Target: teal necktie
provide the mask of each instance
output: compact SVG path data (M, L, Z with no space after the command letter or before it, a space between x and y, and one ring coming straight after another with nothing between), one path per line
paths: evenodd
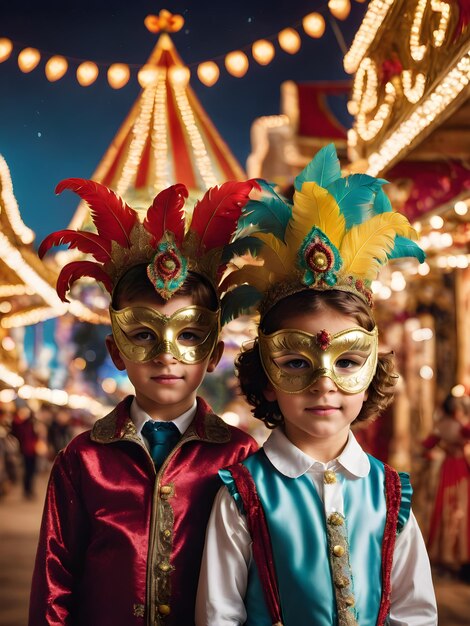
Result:
M168 455L176 444L180 437L179 430L173 422L161 422L152 420L145 423L142 429L142 433L148 441L150 445L150 453L157 469L159 469Z

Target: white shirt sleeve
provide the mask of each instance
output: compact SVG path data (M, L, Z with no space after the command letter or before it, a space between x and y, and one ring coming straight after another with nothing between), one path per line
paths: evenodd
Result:
M409 519L396 541L391 576L391 603L390 626L437 626L437 610L429 560L423 538L417 522L412 512Z
M247 527L245 517L241 515L234 500L226 488L222 486L215 499L206 534L206 542L202 561L196 605L195 626L240 626L245 623L247 616L244 602L247 586L248 570L251 560L251 537Z

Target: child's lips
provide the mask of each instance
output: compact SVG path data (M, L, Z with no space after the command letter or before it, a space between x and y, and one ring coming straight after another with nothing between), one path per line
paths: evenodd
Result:
M331 405L314 405L316 406L308 407L306 409L307 411L322 415L328 415L340 409L339 408L339 407Z
M160 375L154 376L153 375L152 380L161 384L167 384L169 385L174 384L183 379L182 378L182 377L166 374L162 374Z

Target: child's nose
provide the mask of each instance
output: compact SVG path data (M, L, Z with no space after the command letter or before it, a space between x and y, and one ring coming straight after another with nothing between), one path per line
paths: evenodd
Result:
M175 357L170 351L169 347L165 346L161 352L154 358L154 361L164 364L174 363L177 359Z
M312 385L309 389L312 393L319 393L317 392L325 393L331 391L337 391L337 386L329 375L325 375L323 372Z

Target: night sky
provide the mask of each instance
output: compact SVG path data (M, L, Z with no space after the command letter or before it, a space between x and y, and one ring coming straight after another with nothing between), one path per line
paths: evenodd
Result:
M158 38L144 27L144 18L164 8L184 16L186 24L181 31L172 35L173 42L186 64L193 66L192 87L221 134L243 166L250 151L250 128L254 118L279 113L280 85L284 80L319 81L349 79L342 66L343 54L330 24L321 40L313 40L300 29L302 50L294 56L284 53L275 42L276 56L269 66L261 67L252 60L247 74L241 79L231 77L223 67L223 56L231 50L243 48L259 38L269 38L285 27L298 25L303 16L316 10L327 16L326 1L292 1L180 2L118 1L82 0L78 2L29 1L8 2L4 0L0 4L0 37L12 39L15 45L11 58L0 64L0 151L10 168L16 197L25 223L36 232L38 242L51 231L67 226L78 204L73 194L53 195L56 183L66 177L90 177L140 92L135 69L127 86L117 91L108 86L105 67L92 87L80 87L75 77L76 64L71 63L67 74L59 81L51 84L44 75L45 62L52 53L99 63L124 62L140 66L145 63ZM221 77L215 86L207 89L196 77L196 63L212 59L219 62ZM17 54L25 46L35 47L45 53L39 66L29 74L23 74L17 66ZM337 22L349 47L367 6L352 0L352 11L346 22Z

